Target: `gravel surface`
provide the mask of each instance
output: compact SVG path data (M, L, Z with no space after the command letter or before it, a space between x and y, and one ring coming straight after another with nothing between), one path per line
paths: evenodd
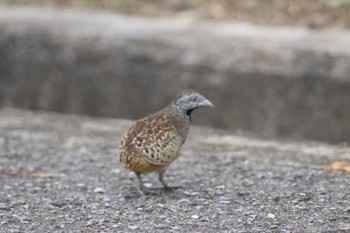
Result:
M243 136L231 135L211 129L194 127L182 151L182 156L171 166L166 175L167 183L183 187L173 192L167 192L157 188L155 194L145 195L139 192L134 174L122 169L118 162L118 145L120 136L132 121L82 117L14 110L0 110L0 232L326 232L350 232L350 173L324 171L321 167L335 160L350 160L350 148L346 146L338 146L309 142L296 143L292 142L263 141ZM149 187L161 187L154 173L143 178Z

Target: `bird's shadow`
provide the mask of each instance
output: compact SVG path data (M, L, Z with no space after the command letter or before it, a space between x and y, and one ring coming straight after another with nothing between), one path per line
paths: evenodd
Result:
M186 187L182 186L174 186L173 185L172 190L167 190L162 187L158 187L148 188L147 191L142 191L135 187L130 187L126 192L124 196L125 199L137 199L142 198L161 197L166 197L175 199L182 198L185 196L184 190L186 190Z

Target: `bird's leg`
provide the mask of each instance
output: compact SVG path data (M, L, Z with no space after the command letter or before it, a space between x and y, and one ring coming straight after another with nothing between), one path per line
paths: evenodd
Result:
M139 187L141 191L146 192L147 190L147 189L144 185L141 175L141 173L139 172L135 172L136 175L139 182Z
M139 172L135 172L136 175L139 182L139 187L140 191L144 194L155 194L158 193L151 190L153 189L148 188L145 186L144 185L141 175L141 173Z
M173 188L167 185L164 180L164 175L165 171L161 171L159 174L159 180L163 185L165 190L170 191L174 190L173 189Z

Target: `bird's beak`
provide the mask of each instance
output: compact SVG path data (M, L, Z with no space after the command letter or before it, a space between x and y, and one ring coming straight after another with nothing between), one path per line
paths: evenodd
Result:
M203 100L201 104L203 108L204 107L214 107L213 103L210 101L206 99L204 100Z

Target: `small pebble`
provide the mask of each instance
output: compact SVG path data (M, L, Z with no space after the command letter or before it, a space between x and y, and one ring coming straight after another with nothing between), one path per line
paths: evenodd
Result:
M0 203L0 210L7 210L7 211L11 210L11 207L3 203Z
M226 200L222 200L218 202L221 204L230 204L230 201Z
M199 216L197 215L192 215L191 218L195 219L199 219Z
M112 173L118 174L121 173L121 170L119 169L114 169L113 168Z
M160 203L158 203L156 204L154 205L160 208L164 208L164 204Z
M275 215L271 213L268 213L267 216L267 218L274 219L275 217Z
M216 186L215 189L223 189L227 188L223 185L218 185L220 186Z
M177 202L179 203L190 202L190 200L188 199L183 198L183 199L178 200Z
M95 194L96 193L100 193L101 194L105 193L106 190L105 189L101 187L98 187L94 189Z
M133 226L128 226L129 229L134 230L138 229L139 227L135 225L131 225Z

